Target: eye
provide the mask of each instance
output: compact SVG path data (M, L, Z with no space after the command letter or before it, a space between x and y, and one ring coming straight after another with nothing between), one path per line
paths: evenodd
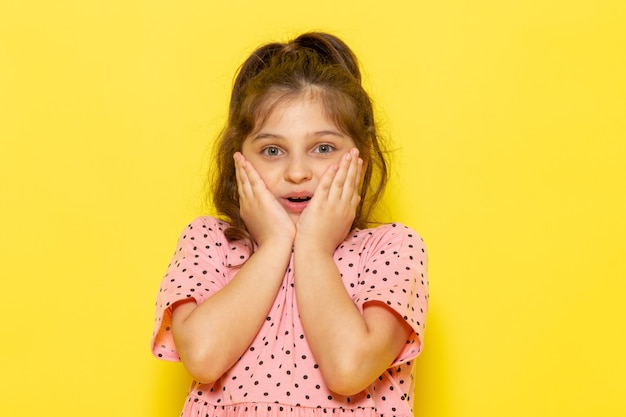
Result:
M279 156L283 153L282 152L278 147L274 146L268 146L263 149L262 150L262 154L269 157L274 157Z
M323 154L332 152L335 148L332 145L328 144L321 144L316 147L316 152L319 153Z

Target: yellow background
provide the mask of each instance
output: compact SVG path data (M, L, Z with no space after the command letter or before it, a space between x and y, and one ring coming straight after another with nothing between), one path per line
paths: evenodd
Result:
M418 360L416 415L432 417L537 416L626 416L626 298L626 77L626 2L620 0L556 1L321 1L302 3L290 1L2 1L0 5L0 253L1 259L0 416L177 416L189 381L180 365L157 361L148 353L155 295L181 229L202 210L203 181L212 139L222 126L233 72L259 42L287 38L310 29L330 30L345 39L359 55L386 134L393 141L395 171L386 201L388 215L419 230L429 247L431 304L424 355Z

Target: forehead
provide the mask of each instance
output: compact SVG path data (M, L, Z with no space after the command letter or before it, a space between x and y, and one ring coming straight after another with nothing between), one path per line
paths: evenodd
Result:
M298 127L304 128L309 127L322 127L328 129L338 129L337 125L329 115L322 99L317 94L304 93L294 96L286 96L286 95L270 97L266 100L262 110L257 116L252 134L257 133L266 129L294 129Z

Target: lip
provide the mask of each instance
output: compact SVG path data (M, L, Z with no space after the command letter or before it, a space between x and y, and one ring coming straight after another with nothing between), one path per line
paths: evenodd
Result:
M301 213L307 206L311 202L312 194L308 192L295 192L287 195L283 196L280 200L282 204L288 212L295 213ZM300 199L303 201L291 201L294 199Z

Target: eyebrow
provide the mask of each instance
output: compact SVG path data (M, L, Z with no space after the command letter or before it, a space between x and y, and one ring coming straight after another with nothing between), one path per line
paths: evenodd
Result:
M258 140L267 139L283 140L286 138L280 135L268 132L260 132L252 137L252 143ZM341 138L347 137L339 131L331 130L321 130L323 131L318 131L307 134L307 137L318 137L331 135L329 136L335 136Z

